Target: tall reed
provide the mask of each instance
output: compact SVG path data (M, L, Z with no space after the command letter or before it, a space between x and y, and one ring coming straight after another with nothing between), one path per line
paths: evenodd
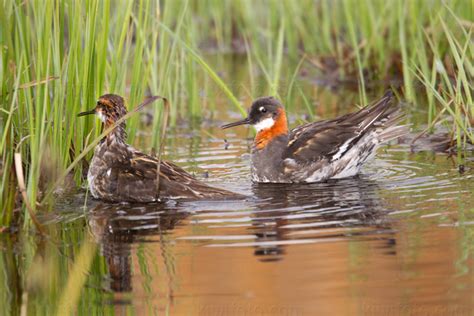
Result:
M470 1L361 1L349 0L253 1L249 0L157 1L113 1L107 0L73 1L23 1L7 0L2 2L0 10L0 157L2 169L0 175L0 225L9 225L14 218L13 208L19 205L13 162L14 152L21 154L28 200L34 210L48 203L42 200L45 187L61 174L100 132L98 122L92 118L80 120L75 117L78 112L93 107L97 98L107 92L125 95L129 108L135 107L148 93L167 96L172 102L170 125L175 125L179 117L198 118L216 109L215 100L229 99L233 108L245 114L239 100L270 92L286 99L289 106L301 102L313 116L311 96L302 94L301 81L296 82L301 67L308 67L307 59L318 66L315 70L322 77L336 77L341 83L350 78L359 82L359 104L366 103L366 92L373 88L384 90L394 77L401 77L404 97L412 102L419 101L420 84L428 102L419 102L419 106L427 109L427 122L432 124L442 111L452 117L451 129L459 147L473 139L472 125L474 110L472 95L474 72L472 62L472 9ZM247 57L240 67L249 70L249 81L235 84L236 73L221 75L208 56L217 52L219 56L232 52L241 52ZM152 109L152 147L159 149L161 106ZM133 143L141 116L136 115L128 121L129 140ZM83 164L78 163L69 180L81 185ZM28 218L27 213L20 212L21 217Z

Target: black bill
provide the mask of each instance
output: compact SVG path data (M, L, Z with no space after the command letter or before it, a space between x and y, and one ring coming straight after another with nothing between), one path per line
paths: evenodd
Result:
M77 115L78 117L88 115L95 114L96 112L94 108L93 110L82 112Z
M237 126L250 124L250 122L249 118L245 118L245 119L235 122L227 124L221 126L221 129L225 129Z

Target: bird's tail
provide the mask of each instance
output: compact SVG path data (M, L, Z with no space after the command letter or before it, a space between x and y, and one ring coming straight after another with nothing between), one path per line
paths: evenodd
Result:
M376 130L378 137L378 139L381 143L390 141L407 134L409 130L408 125L399 125L405 118L405 114L401 109L399 104L395 102L392 91L388 90L384 95L384 96L372 105L365 108L360 111L364 116L360 125L363 130Z

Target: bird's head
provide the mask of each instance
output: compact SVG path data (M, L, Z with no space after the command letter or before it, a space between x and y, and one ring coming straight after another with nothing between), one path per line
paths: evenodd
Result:
M127 111L124 104L124 100L121 96L113 94L106 94L99 97L99 98L94 109L87 111L79 113L78 116L83 116L93 114L97 115L100 120L107 126L111 126L113 124L127 113Z
M252 104L250 108L248 116L245 119L224 125L220 128L225 129L241 125L253 125L257 132L258 132L276 127L287 124L285 112L283 107L279 100L275 98L270 96L271 97L262 97L255 100Z
M221 126L222 129L225 129L241 125L251 125L256 129L257 133L255 140L256 147L261 149L266 146L267 143L276 137L284 134L288 134L287 120L285 110L279 100L271 96L269 97L262 97L255 100L252 104L248 115L245 119Z

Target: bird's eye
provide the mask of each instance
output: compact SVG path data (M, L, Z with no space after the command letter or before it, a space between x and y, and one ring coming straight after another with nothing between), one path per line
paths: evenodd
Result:
M259 108L259 111L262 113L266 113L267 111L267 109L263 106Z

